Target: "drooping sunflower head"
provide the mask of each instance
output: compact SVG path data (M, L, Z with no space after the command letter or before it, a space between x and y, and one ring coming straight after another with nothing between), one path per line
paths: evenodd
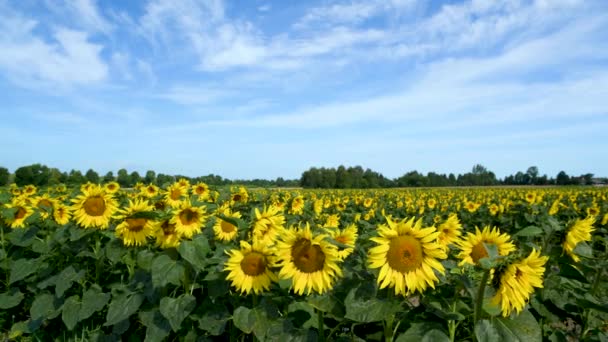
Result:
M259 241L254 241L252 245L244 241L240 241L240 249L235 249L225 252L230 256L224 266L224 271L230 271L226 279L231 281L231 285L237 289L242 294L248 294L252 292L258 294L270 289L271 282L277 281L277 277L271 270L274 266L275 258L272 249L267 247Z
M205 216L206 208L205 206L197 207L198 206L193 206L189 200L186 200L181 202L179 206L175 208L170 222L175 225L175 230L181 235L187 238L192 238L193 235L200 233L207 217Z
M139 199L134 201L130 201L127 207L121 210L117 218L123 222L117 225L115 233L117 237L121 239L126 246L132 246L130 245L140 246L146 244L147 237L151 237L154 236L157 229L157 223L152 219L144 217L141 213L152 212L154 207L145 200Z
M279 208L272 205L271 206L265 207L262 212L257 208L255 208L255 218L253 222L253 230L252 232L253 240L259 240L266 245L273 245L278 234L284 228L285 218Z
M302 214L304 207L304 197L301 195L297 195L299 196L294 197L291 203L290 213L295 215Z
M181 236L175 229L176 225L170 222L170 219L162 220L157 226L156 233L156 245L163 249L173 248L177 248L181 241Z
M440 244L436 242L439 232L433 227L422 228L422 218L416 221L412 218L408 220L394 221L387 217L387 225L380 225L377 230L380 236L370 238L379 245L370 249L368 253L369 268L380 268L378 280L381 289L389 286L394 288L396 294L407 295L417 291L421 293L429 287L434 288L434 284L439 281L434 271L444 274L444 266L437 260L447 258L446 253Z
M336 246L338 250L338 258L342 261L348 257L354 250L355 245L358 237L357 227L354 223L341 230L339 229L327 229L327 231L334 240L340 244L339 246Z
M27 204L23 198L14 198L11 202L4 205L7 208L15 209L14 210L11 215L5 218L5 222L12 228L25 228L25 220L31 216L34 212L34 210L31 206Z
M521 260L512 263L506 266L498 275L497 282L498 286L496 293L492 299L492 303L500 307L503 316L507 318L514 310L518 313L522 311L534 289L543 287L543 277L545 270L545 264L548 259L546 256L541 256L539 251L533 250L529 256Z
M88 228L96 227L100 229L106 229L109 225L110 221L118 206L116 200L99 186L98 185L94 185L72 200L71 210L76 221L81 227Z
M55 207L53 211L53 218L57 224L62 225L64 225L68 223L71 217L71 213L70 212L69 207L61 203L58 203Z
M315 292L321 294L333 288L336 278L342 276L342 271L338 263L339 260L337 248L326 240L327 234L319 234L313 235L308 224L303 228L292 228L283 230L277 243L277 256L279 260L278 265L281 268L279 272L279 277L283 279L292 279L292 289L298 294Z
M575 254L574 250L577 244L584 241L591 241L591 233L596 229L592 226L595 222L595 216L589 216L584 219L577 219L571 226L566 234L566 237L563 246L564 251L576 262L580 261L580 257Z
M446 221L440 224L437 229L439 233L437 242L439 243L447 250L449 245L454 244L457 242L462 234L462 225L459 220L458 216L455 214L451 214Z
M228 241L233 240L237 237L238 233L238 227L232 223L219 217L217 217L213 228L216 238L223 241ZM227 218L241 218L240 212L232 212L230 208L227 207L222 210L219 213Z
M487 225L481 232L477 227L474 234L469 232L463 239L458 242L461 252L457 255L461 260L460 265L468 264L473 265L477 265L480 259L484 258L489 256L486 245L494 245L497 249L499 256L505 256L512 252L516 249L509 235L505 233L501 233L496 227L491 228Z
M339 227L340 214L332 214L327 216L325 223L323 226L326 227L330 227L335 228Z

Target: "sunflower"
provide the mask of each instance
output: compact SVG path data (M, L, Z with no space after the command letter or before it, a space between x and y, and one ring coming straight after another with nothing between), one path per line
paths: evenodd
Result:
M168 187L165 193L164 199L166 204L173 208L176 208L180 206L184 197L187 195L187 189L176 182Z
M530 255L522 260L514 262L505 267L498 277L498 288L491 302L501 308L502 314L505 317L509 316L513 311L521 312L525 306L530 296L534 292L534 288L543 288L543 275L545 271L544 266L548 259L546 256L541 256L539 251L533 250Z
M59 205L58 203L53 211L53 218L57 224L62 225L64 225L68 223L71 217L70 211L68 207L66 205L59 203Z
M44 220L48 218L56 205L56 201L47 194L44 194L35 198L34 199L34 204L39 210L42 219Z
M150 198L154 197L159 194L159 187L153 184L148 184L150 185L144 186L140 189L140 194L145 197Z
M366 198L365 198L363 202L363 206L366 208L370 208L371 207L373 203L373 199L368 197Z
M395 294L401 294L408 295L416 291L423 292L429 286L434 288L434 283L438 281L435 270L442 274L445 272L443 265L436 259L445 259L447 256L441 245L435 242L439 234L434 227L422 228L422 220L420 219L414 222L414 218L395 222L386 216L388 225L380 225L378 229L380 236L369 238L379 245L372 248L368 252L369 268L380 268L378 280L381 289L389 286L394 287Z
M301 295L305 292L309 295L313 290L319 294L321 294L331 289L337 277L342 276L342 271L338 265L339 259L337 249L335 246L325 240L326 234L313 235L307 222L305 228L283 230L277 245L277 257L280 259L277 265L281 268L279 272L279 277L283 279L291 279L293 288L296 293Z
M336 241L345 246L338 246L338 257L341 261L347 258L354 250L355 244L358 237L357 228L355 224L352 224L341 230L337 229L327 229L327 231L332 238Z
M608 213L604 214L604 215L601 221L601 225L606 225L608 222Z
M208 198L210 194L210 190L208 185L207 184L203 182L199 182L193 186L193 193L198 196L199 201L203 201L207 199Z
M185 189L186 189L186 192L190 187L190 182L189 180L184 178L180 178L175 184L176 184L181 187Z
M238 233L237 226L227 221L217 217L213 228L216 238L223 241L229 241L235 239ZM241 218L241 214L238 212L233 213L229 207L220 209L219 213L228 218Z
M457 242L462 234L462 225L459 220L458 216L455 214L451 214L446 221L440 224L437 228L439 232L437 242L443 246L446 251L448 250L448 246Z
M177 248L181 241L181 236L175 229L176 225L171 223L169 219L163 221L158 225L158 229L156 231L156 243L159 247L164 249L171 248Z
M272 245L274 242L279 231L282 230L285 222L285 217L277 207L271 205L270 207L265 207L261 213L257 207L254 211L255 215L253 230L253 240L261 240L264 245Z
M29 196L34 195L37 191L38 190L36 186L32 185L26 185L24 189L23 190L23 194L27 196Z
M596 229L592 226L595 222L595 217L589 216L584 219L577 219L567 232L565 240L563 244L563 248L566 253L572 257L573 261L577 262L581 259L573 252L577 244L584 241L591 241L591 233Z
M33 214L34 212L33 208L25 203L24 199L15 199L10 203L5 204L5 208L12 208L17 210L9 217L5 217L5 222L12 228L25 228L25 220Z
M294 198L291 203L290 214L297 215L301 214L303 213L304 205L304 196L300 195Z
M323 209L323 201L322 199L318 199L313 202L313 209L314 213L318 216L322 213Z
M192 238L193 235L201 232L202 227L206 220L205 211L206 213L206 206L199 207L193 206L189 200L185 200L175 209L172 217L169 223L175 224L175 228L176 232L185 237Z
M115 233L117 237L123 240L124 245L129 246L133 245L138 246L146 244L147 237L152 237L157 229L155 220L136 216L136 214L144 212L151 212L155 208L145 200L138 200L132 201L130 200L127 208L120 210L120 214L116 218L123 221L117 225Z
M76 221L80 225L85 228L97 227L101 229L105 229L109 226L110 220L117 209L117 203L115 199L98 185L94 185L88 190L77 196L72 202L71 210Z
M116 181L113 181L106 183L104 186L105 191L110 194L113 194L119 191L120 189L120 185Z
M236 192L235 189L232 189L231 198L231 204L240 203L247 203L249 199L249 195L247 191L244 187L240 186Z
M256 294L269 290L272 281L277 281L277 277L271 270L274 265L274 257L271 249L270 249L258 241L254 241L252 245L244 241L240 241L240 249L233 249L226 252L229 257L224 266L224 271L230 271L226 278L231 281L233 286L242 293L250 294L252 291Z
M481 232L476 226L475 234L471 233L467 233L466 237L458 243L461 251L457 256L461 259L460 266L467 264L476 265L480 259L484 258L489 256L485 245L493 245L497 247L498 253L501 256L505 256L515 250L515 245L512 243L509 235L505 233L501 234L498 228L486 226Z
M328 215L325 222L324 227L328 227L337 228L339 225L340 216L337 214L331 214L333 215Z

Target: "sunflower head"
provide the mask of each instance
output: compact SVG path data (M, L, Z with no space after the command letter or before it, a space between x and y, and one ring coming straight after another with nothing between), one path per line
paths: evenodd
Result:
M85 228L98 227L96 228L104 229L108 227L113 214L117 211L118 205L115 199L102 188L97 185L93 185L87 190L83 191L83 193L72 200L73 203L71 207L72 212L75 219L78 224Z
M29 205L26 202L23 198L15 198L9 203L5 204L5 207L13 209L12 214L5 218L5 222L12 228L25 228L25 220L27 219L34 213L34 209Z
M500 233L497 227L491 228L487 225L481 232L477 227L474 234L469 232L463 239L458 242L461 252L457 255L461 260L460 265L468 264L473 265L478 265L480 259L490 256L487 249L487 245L493 245L497 250L499 256L506 256L515 250L515 245L512 243L509 235L505 233Z
M457 242L462 234L462 225L459 220L457 214L451 214L446 221L440 224L437 228L439 233L437 241L439 243L447 250L448 246Z
M216 217L216 220L213 228L215 236L218 240L227 241L233 240L237 237L238 233L238 227L232 223L227 220L225 220L220 217ZM227 207L218 212L227 218L231 218L236 219L241 218L241 214L238 212L233 213L229 207Z
M118 219L123 221L116 227L116 236L121 239L126 246L134 245L139 246L146 244L147 237L153 237L157 229L157 224L153 219L137 216L137 214L153 211L154 207L145 200L138 199L134 201L129 201L129 205L124 209L121 210L117 218Z
M407 295L417 291L421 293L429 286L433 288L438 279L434 271L444 274L444 266L437 260L447 258L445 250L436 241L439 234L434 227L422 228L422 218L416 221L412 218L408 220L394 221L386 216L387 225L379 225L378 230L379 236L369 239L378 244L368 252L369 268L380 268L378 279L381 289L389 286L394 288L396 294Z
M241 240L240 245L240 249L235 249L225 252L230 256L224 266L224 270L229 272L226 279L231 281L232 285L243 294L248 294L253 291L256 294L269 290L272 281L277 281L276 275L272 272L271 268L274 267L274 257L273 250L259 242L253 242L253 245Z
M337 248L326 240L327 234L319 234L313 235L308 222L304 228L292 228L281 231L280 239L277 243L277 256L279 260L278 266L281 267L279 274L280 278L292 280L292 286L295 292L299 294L314 292L321 294L331 289L337 277L342 276L342 271L338 264L339 260Z
M584 241L591 241L591 233L596 229L592 226L595 222L595 216L589 216L584 219L577 219L571 226L566 234L566 237L563 246L564 251L576 262L580 261L580 257L575 254L574 250L577 244Z
M203 226L207 218L205 214L206 210L206 206L196 207L198 206L193 206L189 200L181 201L178 207L174 209L173 215L170 222L175 225L176 231L181 235L187 238L192 238L193 235L201 232Z

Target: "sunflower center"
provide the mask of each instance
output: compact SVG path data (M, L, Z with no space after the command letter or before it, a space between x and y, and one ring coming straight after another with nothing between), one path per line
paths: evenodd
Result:
M335 237L334 239L338 242L342 244L347 244L347 237L342 235Z
M264 255L260 253L256 252L251 252L246 254L240 264L241 268L246 275L253 276L257 276L265 272L266 266L266 261Z
M422 265L423 257L422 245L418 239L408 235L400 236L391 239L387 256L388 263L390 267L402 273L406 273L417 269Z
M318 245L312 245L311 241L307 239L300 239L294 243L291 254L295 265L300 271L307 273L313 273L321 270L324 268L325 260L325 255L320 246Z
M147 222L147 219L143 218L128 218L124 221L126 221L129 227L129 231L134 232L138 232L143 230Z
M87 215L92 216L102 216L106 209L105 201L102 196L94 196L87 198L83 204L83 208Z
M473 246L471 253L471 257L476 264L481 259L489 256L487 251L486 248L482 242L480 242Z
M181 196L182 194L180 190L178 189L173 189L170 194L170 198L173 200L178 200Z
M154 206L156 210L164 210L166 208L166 204L162 201L159 201L155 203Z
M52 208L52 204L49 200L45 199L43 199L38 202L38 208L42 208L40 209L47 208Z
M233 201L240 201L242 197L240 194L237 194L233 195Z
M114 190L116 189L116 185L114 184L108 184L107 187L108 190Z
M189 209L185 209L180 212L179 216L181 223L185 225L189 225L196 222L198 218L198 214L195 212Z
M27 212L23 207L19 207L17 211L14 216L15 219L21 219L25 216Z
M222 220L220 224L221 230L226 233L231 233L235 231L236 229L236 227L232 224L226 221Z
M170 220L166 220L162 223L161 227L165 235L171 235L175 233L175 224L171 224L169 221Z

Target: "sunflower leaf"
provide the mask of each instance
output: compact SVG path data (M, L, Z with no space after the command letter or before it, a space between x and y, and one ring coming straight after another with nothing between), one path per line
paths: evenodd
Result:
M196 301L195 297L189 294L185 294L177 298L173 298L165 297L161 299L160 304L160 311L163 316L168 319L171 326L174 332L180 331L179 330L183 321L190 313L194 309L196 305Z
M161 287L167 284L181 285L182 279L184 278L185 270L184 266L180 262L171 259L168 255L164 254L155 258L151 267L152 281L154 287Z

